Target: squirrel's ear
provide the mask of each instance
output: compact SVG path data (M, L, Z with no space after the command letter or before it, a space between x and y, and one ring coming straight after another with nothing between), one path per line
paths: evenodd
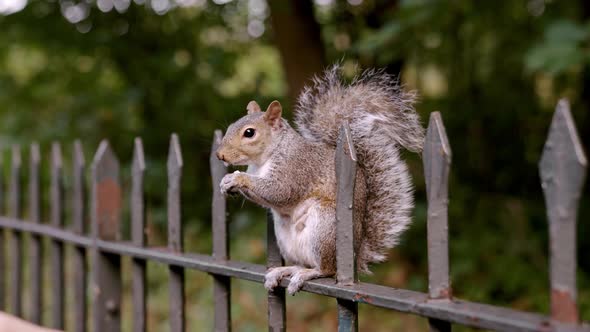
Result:
M279 102L275 100L268 107L265 113L264 117L267 123L268 123L273 127L280 127L281 123L282 106Z
M259 105L258 105L256 101L250 101L247 106L247 114L251 114L259 112L261 112L261 109Z

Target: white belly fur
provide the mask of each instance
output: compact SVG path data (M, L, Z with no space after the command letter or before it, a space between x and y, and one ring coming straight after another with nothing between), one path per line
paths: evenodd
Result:
M314 253L313 247L314 245L314 239L317 235L317 230L323 228L318 225L320 221L317 210L314 206L316 202L308 200L300 204L287 215L283 214L283 216L274 209L271 210L273 214L274 220L275 233L279 247L284 258L291 263L308 267L320 267L319 259ZM305 215L305 217L297 221L292 220L294 215ZM299 231L297 228L297 224L305 221L305 227ZM302 213L302 208L307 210Z

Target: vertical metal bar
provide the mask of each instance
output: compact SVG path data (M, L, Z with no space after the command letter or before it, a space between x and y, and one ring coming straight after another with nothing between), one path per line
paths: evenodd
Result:
M140 138L135 138L132 167L131 211L132 233L132 241L136 246L144 247L146 242L144 194L143 179L146 166L144 156L143 145ZM132 260L133 272L133 330L136 332L142 332L146 331L146 319L147 315L146 306L146 260L135 258Z
M121 188L119 180L119 162L105 139L100 144L93 161L92 170L92 179L91 220L93 237L98 240L116 241L120 239L121 211ZM94 247L93 254L93 278L92 282L93 302L93 331L100 331L119 332L121 328L121 260L119 255L103 252Z
M448 232L448 216L447 212L448 202L448 182L451 160L451 150L443 123L439 112L431 112L424 148L423 157L428 203L428 220L427 229L429 280L429 299L450 299L452 295L449 273ZM451 331L451 326L450 322L434 319L429 319L430 331L436 332Z
M576 269L577 264L576 253L576 227L577 211L580 197L586 174L587 161L582 148L569 107L569 103L565 100L560 100L555 111L539 167L546 204L550 231L550 271L551 293L551 308L552 318L557 321L567 323L577 323L579 320L577 304Z
M168 247L171 251L179 253L183 251L183 237L180 206L181 195L180 194L180 182L182 174L183 161L177 134L172 134L170 142L169 152L167 165L168 173ZM185 303L184 292L184 269L179 266L174 266L170 265L169 270L170 321L172 332L179 332L185 330L185 312L184 307Z
M52 293L52 326L57 329L64 329L64 300L65 294L64 282L63 243L54 239L51 242L51 249ZM59 228L63 228L63 184L62 173L63 165L62 161L61 148L59 144L54 142L52 145L51 156L51 200L50 209L52 226Z
M222 134L220 130L216 130L213 139L213 144L211 149L210 162L213 192L212 211L213 252L214 259L223 260L229 259L228 228L226 214L226 202L225 198L220 191L219 185L223 176L227 173L227 169L223 163L216 157L215 153L221 142ZM214 331L231 331L231 306L230 302L231 296L231 282L229 277L225 276L214 275L214 300L215 304L214 319Z
M74 141L73 162L73 193L72 202L73 208L72 221L73 231L77 234L85 234L85 201L86 191L84 173L85 175L85 160L82 146L79 140ZM83 332L87 330L87 326L86 322L87 318L86 291L87 282L86 279L87 272L86 261L86 249L80 246L74 248L73 264L74 282L73 286L74 298L74 332Z
M336 249L337 271L337 282L342 285L352 285L358 281L356 262L354 220L354 211L353 207L357 162L356 153L353 144L349 126L346 121L340 129L335 158L335 162L337 185L336 214L337 225L336 230ZM347 331L358 331L358 303L348 300L338 299L338 331L342 332Z
M4 229L0 227L0 311L6 311L6 255L6 233ZM5 211L4 209L5 205L4 171L4 151L0 149L0 215L4 215Z
M273 290L268 292L268 319L269 331L273 332L286 331L286 308L285 289L282 287L277 287ZM274 228L274 222L272 214L269 210L267 216L267 268L277 267L283 265L283 259L280 252L276 238Z
M41 324L42 314L42 277L43 273L42 268L43 264L42 249L42 238L38 235L31 234L30 259L30 274L31 306L30 310L31 314L30 321L36 324ZM40 182L39 177L40 151L38 143L34 143L30 145L29 192L29 218L31 223L40 223Z
M15 316L22 316L22 233L13 229L12 233L11 250L13 257L10 288L11 294L11 302L12 310ZM21 152L19 146L13 146L12 153L12 161L10 185L10 196L9 200L10 216L16 219L20 219L22 215L21 206Z

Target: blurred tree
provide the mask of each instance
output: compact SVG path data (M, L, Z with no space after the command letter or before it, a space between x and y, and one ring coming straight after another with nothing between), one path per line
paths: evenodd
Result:
M290 0L269 1L271 12L271 19L274 36L273 40L280 52L289 87L289 96L292 101L296 100L300 92L313 76L323 70L326 64L324 46L321 40L320 27L314 17L312 1Z

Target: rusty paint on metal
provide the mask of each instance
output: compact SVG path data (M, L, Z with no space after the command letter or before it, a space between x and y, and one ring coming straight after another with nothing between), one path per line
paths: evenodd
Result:
M93 253L93 269L92 287L94 291L93 306L93 331L102 331L117 332L121 330L121 314L119 309L121 304L122 283L121 278L121 258L119 254L106 252L95 245L99 241L114 241L119 239L121 216L121 190L119 182L119 162L106 141L102 141L96 153L92 168L92 179L91 218L94 242ZM113 310L114 306L118 310Z
M119 236L119 217L121 206L121 189L118 183L113 178L106 178L97 184L97 188L96 188L98 197L97 206L97 213L99 217L98 223L99 229L99 234L101 234L101 238L105 240L117 240Z
M441 299L448 299L452 298L452 290L449 286L449 288L444 288L438 289L438 292L437 297L430 296L430 299L436 300Z
M563 290L553 289L551 293L551 310L553 318L558 321L568 323L577 323L579 319L578 314L577 306L576 302L571 293Z
M364 294L360 294L358 293L353 296L353 301L363 303L372 304L373 302L372 298L371 297Z

